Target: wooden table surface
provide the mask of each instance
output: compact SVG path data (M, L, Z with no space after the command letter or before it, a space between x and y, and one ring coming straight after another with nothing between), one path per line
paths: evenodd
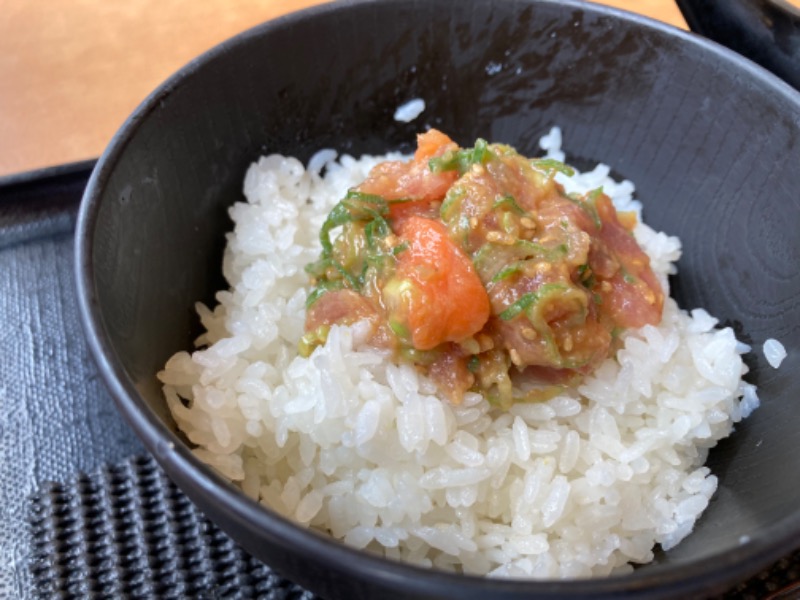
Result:
M151 90L189 60L227 38L265 20L318 3L323 0L57 0L0 0L0 176L22 171L98 157L118 127ZM635 11L682 28L686 25L673 0L601 0L606 4Z

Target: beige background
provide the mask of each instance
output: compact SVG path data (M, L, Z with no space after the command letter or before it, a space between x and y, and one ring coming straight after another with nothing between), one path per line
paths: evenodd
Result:
M195 56L236 33L275 16L321 2L317 0L57 0L0 0L0 175L97 157L126 117L154 87ZM682 28L686 26L673 0L605 0L605 4L639 12Z

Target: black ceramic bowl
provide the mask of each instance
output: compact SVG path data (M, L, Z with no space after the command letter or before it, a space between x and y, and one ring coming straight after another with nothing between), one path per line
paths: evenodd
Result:
M96 166L84 198L77 233L77 264L80 304L93 353L122 413L170 476L208 516L256 556L290 578L325 597L560 598L564 597L647 598L701 595L725 588L800 544L800 410L800 270L800 94L736 54L690 34L614 10L573 1L387 0L337 2L266 23L225 43L191 63L155 91L126 122ZM606 161L617 174L636 182L649 224L681 237L685 249L673 290L683 308L705 307L754 347L749 379L759 385L762 407L711 453L710 464L720 480L719 491L693 534L679 546L629 575L594 581L499 581L424 570L367 555L292 524L249 499L194 458L168 415L155 374L173 352L190 348L199 328L192 306L222 288L221 259L229 205L240 198L244 171L261 153L278 152L308 159L317 148L332 147L355 154L408 148L423 126L436 126L468 145L478 136L515 145L523 152L536 153L536 140L554 123L563 126L568 156L579 163ZM767 366L760 347L768 337L780 338L790 353L780 371ZM416 122L405 124L392 119L396 106L420 96L428 107Z

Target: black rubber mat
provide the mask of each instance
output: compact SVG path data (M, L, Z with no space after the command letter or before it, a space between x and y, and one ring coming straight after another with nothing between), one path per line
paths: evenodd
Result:
M51 483L32 497L28 516L32 535L30 566L36 592L41 598L147 598L170 599L197 598L260 598L272 600L310 600L315 597L296 585L278 576L262 563L251 557L206 519L163 473L151 457L139 457L91 474L82 475L65 484Z

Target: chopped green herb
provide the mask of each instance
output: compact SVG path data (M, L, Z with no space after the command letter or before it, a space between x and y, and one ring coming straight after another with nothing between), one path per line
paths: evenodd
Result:
M396 256L408 249L409 245L408 242L405 241L398 245L394 247L393 247L391 251L392 255Z
M467 192L456 184L451 187L447 192L440 208L440 216L443 220L447 220L451 209L456 208L456 203L464 197Z
M372 250L376 249L377 238L384 238L389 234L391 230L386 220L382 216L378 216L368 223L365 228L365 232L368 248Z
M518 222L516 218L509 212L503 213L501 223L503 231L508 234L512 234L518 231Z
M500 319L507 321L512 319L526 311L544 298L558 292L567 290L567 286L559 283L552 283L543 285L535 292L530 292L525 294L499 314Z
M521 208L512 195L505 195L500 199L495 201L492 207L493 210L501 208L509 208L514 212L520 215L525 215L526 211Z
M563 258L568 252L568 248L566 244L561 244L554 247L545 246L539 243L533 242L526 240L519 240L515 242L514 247L527 254L532 258L536 258L543 259L549 262L555 262Z
M589 201L594 202L598 197L604 193L603 191L603 187L601 186L599 187L594 189L589 192L588 191L587 198Z
M409 335L409 331L407 327L403 324L395 320L389 320L389 326L393 333L397 336L402 339L406 339Z
M332 265L342 276L345 281L346 281L350 288L357 290L361 288L361 282L346 269L337 261L332 261Z
M457 170L460 176L465 173L475 164L484 164L494 157L486 141L482 139L478 139L473 148L449 151L440 157L435 157L429 160L429 167L432 172L437 173L452 171Z
M493 283L504 280L509 278L522 270L528 261L527 260L523 261L517 261L505 267L498 272L491 280L492 284Z
M321 296L330 291L341 289L343 286L341 280L337 280L333 281L326 281L317 286L309 295L306 301L306 308L311 307Z
M368 221L388 216L389 212L387 202L380 196L350 190L346 195L331 211L322 226L320 233L320 240L323 250L323 257L332 253L333 245L330 239L330 231L351 221Z
M602 228L602 224L597 211L596 202L597 198L603 194L603 189L602 186L591 191L587 194L586 199L583 204L583 208L588 212L598 230Z
M553 176L559 172L564 174L570 177L574 175L575 171L569 165L557 160L549 158L541 158L537 159L533 159L529 162L533 168L549 177Z
M589 192L585 198L578 194L569 194L565 196L569 200L581 208L584 212L592 221L598 230L602 228L602 224L594 202L600 193L602 193L602 188L597 189Z
M560 260L566 255L568 250L566 246L562 244L553 248L534 242L526 240L518 240L510 246L496 244L489 242L485 243L473 256L473 263L484 281L490 281L504 269L517 261L534 260L553 262Z
M323 250L323 256L329 255L332 252L333 246L330 240L330 231L352 220L352 216L344 203L340 202L331 210L322 226L320 233L320 240Z

